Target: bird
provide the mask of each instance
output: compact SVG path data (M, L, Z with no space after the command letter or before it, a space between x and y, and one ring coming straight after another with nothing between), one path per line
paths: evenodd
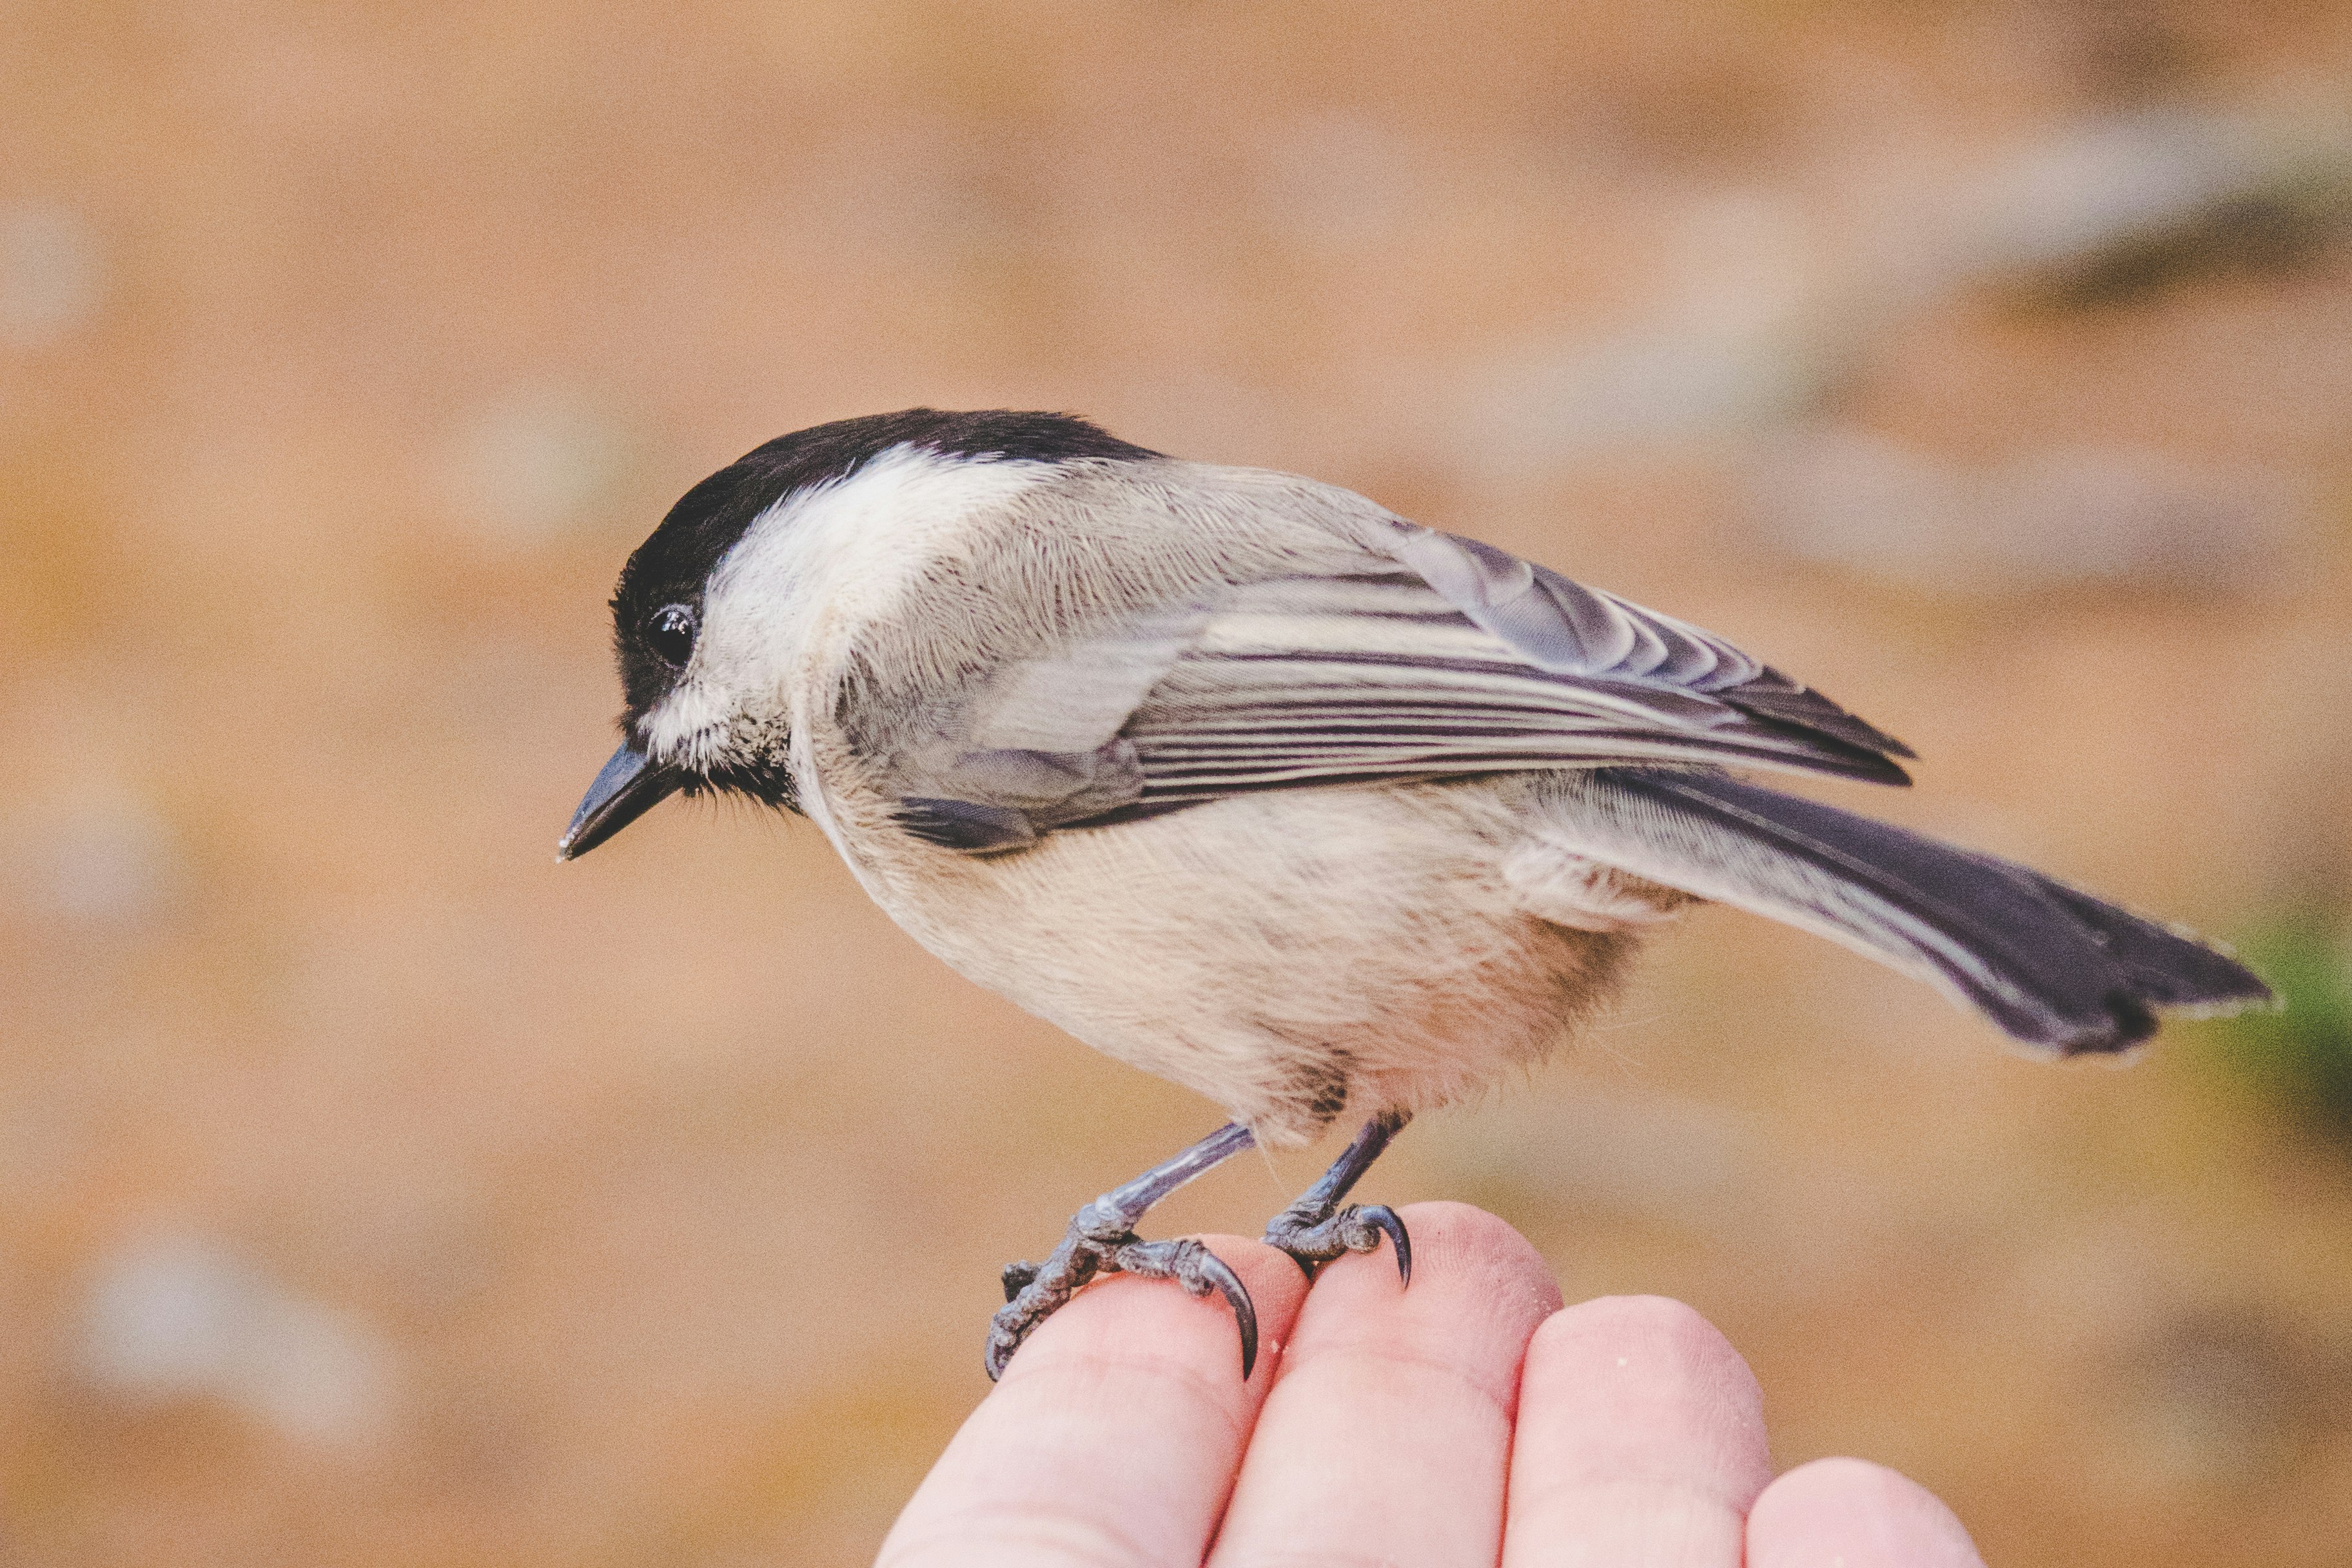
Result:
M1265 1238L1306 1268L1388 1242L1409 1289L1412 1239L1392 1209L1347 1204L1352 1187L1411 1119L1544 1059L1607 1006L1641 944L1696 902L1732 905L1826 937L1942 991L2032 1053L2120 1054L2155 1033L2158 1008L2217 1014L2271 1001L2264 983L2219 948L2024 867L1750 781L1752 771L1907 785L1909 747L1719 637L1471 539L1418 525L1346 489L1286 473L1185 460L1132 444L1066 413L911 409L827 423L772 439L690 488L624 564L612 603L623 734L559 840L559 860L583 856L672 794L740 795L814 822L875 902L933 955L1092 1047L1202 1094L1232 1120L1170 1160L1081 1206L1045 1260L1008 1265L982 1358L993 1380L1034 1328L1097 1276L1129 1272L1231 1303L1248 1378L1258 1340L1251 1299L1235 1272L1195 1240L1143 1240L1136 1229L1155 1202L1248 1147L1299 1147L1345 1118L1360 1128L1324 1176L1268 1223Z

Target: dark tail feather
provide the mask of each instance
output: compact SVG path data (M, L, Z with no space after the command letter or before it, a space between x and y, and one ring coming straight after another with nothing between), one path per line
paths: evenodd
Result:
M2158 1006L2227 1011L2271 1000L2268 987L2248 970L2208 945L2005 860L1947 846L1883 823L1721 775L1688 771L1613 768L1570 778L1558 819L1580 851L1663 883L1816 931L1940 987L1980 1010L2014 1038L2063 1054L2124 1050L2155 1032Z

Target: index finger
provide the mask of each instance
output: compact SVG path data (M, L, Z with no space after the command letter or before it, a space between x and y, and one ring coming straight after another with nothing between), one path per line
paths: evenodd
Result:
M1298 1269L1279 1251L1239 1237L1214 1237L1210 1248L1241 1275L1257 1309L1263 1347L1254 1376L1242 1382L1234 1319L1220 1298L1194 1299L1170 1282L1118 1276L1088 1287L1035 1331L945 1451L886 1540L877 1567L1104 1564L1197 1567L1222 1515L1263 1396L1272 1384L1307 1288Z

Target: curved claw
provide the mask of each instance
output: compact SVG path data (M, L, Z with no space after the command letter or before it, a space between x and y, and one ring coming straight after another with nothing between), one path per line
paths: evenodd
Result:
M1394 1249L1401 1278L1401 1286L1409 1287L1412 1272L1412 1248L1408 1233L1399 1215L1388 1205L1365 1206L1358 1211L1357 1218L1375 1227L1389 1237Z
M1197 1265L1200 1274L1217 1288L1228 1302L1234 1313L1240 1338L1244 1381L1249 1380L1257 1353L1258 1330L1254 1306L1244 1284L1228 1264L1204 1248Z

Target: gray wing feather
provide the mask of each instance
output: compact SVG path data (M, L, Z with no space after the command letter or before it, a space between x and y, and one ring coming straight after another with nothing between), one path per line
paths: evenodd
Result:
M1110 743L1179 657L1196 641L1210 612L1204 604L1177 605L1125 620L1113 634L1090 637L1053 654L1015 663L990 683L971 708L962 741L975 751L1023 750L1051 753L1091 752Z
M1043 829L1117 811L1140 799L1145 782L1135 745L1118 733L1208 618L1203 605L1179 605L1128 620L1115 636L1090 638L1047 656L1017 662L994 678L932 744L902 760L899 770L908 780L898 817L909 832L932 843L977 853L1024 847Z
M1716 695L1755 714L1806 727L1861 749L1902 758L1915 755L1907 746L1708 632L1597 590L1479 542L1408 524L1393 552L1473 621L1502 638L1539 668L1597 679L1649 682Z
M1265 788L1622 763L1744 763L1906 784L1899 743L1716 637L1473 542L1399 522L1366 539L1390 558L1364 555L1360 572L1280 577L1227 587L1193 603L1168 607L1003 670L979 692L955 731L917 760L908 789L909 830L965 849L1014 848L1028 839L1007 826L1011 811L1035 828L1105 820ZM954 800L989 808L977 817L941 813Z
M1738 763L1900 783L1906 777L1887 755L1900 745L1716 637L1468 542L1422 531L1398 552L1414 571L1274 580L1231 590L1126 724L1144 773L1144 801L1187 799L1295 784L1647 762Z

